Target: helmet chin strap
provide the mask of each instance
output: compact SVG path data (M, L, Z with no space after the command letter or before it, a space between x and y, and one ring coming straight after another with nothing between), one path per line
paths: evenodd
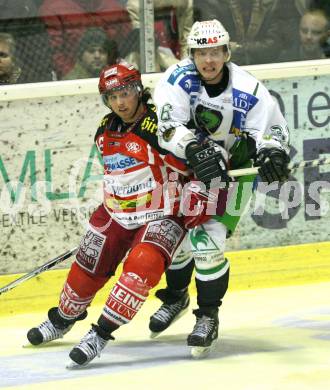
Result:
M142 103L143 105L142 97L142 93L139 89L138 92L139 95L137 103L136 108L132 116L132 118L134 118L141 105Z
M142 103L142 99L139 97L136 108L133 115L132 116L132 117L136 117L135 116L139 108Z
M140 86L137 86L136 88L138 95L138 100L136 108L134 112L133 116L134 118L139 108L142 103L142 90Z

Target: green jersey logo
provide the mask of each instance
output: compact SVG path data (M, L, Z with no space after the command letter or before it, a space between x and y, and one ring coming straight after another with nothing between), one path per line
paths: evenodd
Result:
M222 122L223 116L221 112L205 107L202 105L198 105L196 108L195 117L196 115L196 121L199 128L210 133L215 133L220 126L221 122Z

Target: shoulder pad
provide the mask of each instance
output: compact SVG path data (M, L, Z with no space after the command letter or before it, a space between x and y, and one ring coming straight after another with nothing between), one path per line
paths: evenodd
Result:
M174 85L178 80L179 79L184 76L190 76L194 75L197 76L197 71L195 65L192 63L187 62L185 63L182 61L174 67L167 80L170 84Z
M105 128L108 122L110 117L111 117L111 113L105 115L100 122L95 135L94 138L94 143L100 135L104 133Z
M109 113L105 115L101 120L99 124L98 128L104 128L106 125L111 115L111 113Z
M144 133L146 132L150 134L151 135L156 135L157 129L157 125L158 119L153 105L148 105L148 110L141 122L140 127L140 131Z
M191 63L186 65L180 66L173 70L169 77L168 76L167 82L172 85L177 85L181 87L188 95L193 94L198 92L200 88L201 82L200 78L194 64Z
M157 109L155 105L156 104L150 103L147 104L148 111L155 112L156 112Z

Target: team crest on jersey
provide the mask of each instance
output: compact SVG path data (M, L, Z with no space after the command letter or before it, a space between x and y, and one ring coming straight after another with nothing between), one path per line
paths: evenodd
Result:
M287 125L284 129L282 126L278 125L274 125L270 128L270 132L272 137L271 138L276 140L282 144L288 144L289 142L289 133Z
M138 143L134 142L127 142L125 145L127 150L132 153L137 153L141 151L141 147Z
M223 114L219 111L213 110L209 108L202 105L198 105L196 108L195 115L197 124L200 129L206 131L210 133L215 133L220 126L221 123L223 119Z

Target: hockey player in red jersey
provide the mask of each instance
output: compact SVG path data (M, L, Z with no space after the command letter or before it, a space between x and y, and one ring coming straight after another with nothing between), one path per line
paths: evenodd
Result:
M177 183L171 187L174 176L178 180L187 174L185 165L170 154L159 147L156 133L157 127L157 119L154 106L147 103L150 97L150 92L143 89L140 73L132 66L125 63L106 67L101 73L99 83L99 91L106 106L112 111L103 118L95 136L95 142L103 157L104 167L104 201L91 216L88 229L81 242L75 261L72 265L60 296L58 307L51 308L48 313L48 319L36 327L29 330L26 336L31 344L38 345L60 338L70 330L76 321L84 319L87 315L87 308L91 303L96 294L114 274L117 267L124 258L123 269L106 302L98 321L72 350L69 355L73 364L84 365L88 363L101 353L109 340L114 340L113 332L121 326L131 321L144 303L151 288L157 285L163 273L170 263L174 253L180 244L185 234L182 217L178 216L180 195Z

